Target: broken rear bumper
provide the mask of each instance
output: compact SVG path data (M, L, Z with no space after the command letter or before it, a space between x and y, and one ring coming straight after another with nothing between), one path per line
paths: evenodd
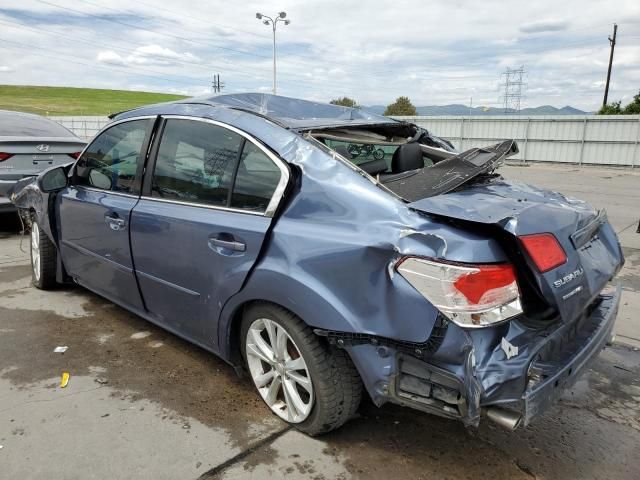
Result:
M384 346L362 345L346 346L374 402L379 406L389 401L430 413L460 420L468 425L476 426L480 423L481 415L495 409L515 414L519 424L525 425L552 405L577 379L587 365L611 339L621 294L620 286L614 293L600 295L584 315L574 322L552 326L545 330L525 327L522 322L514 321L492 328L467 331L450 324L444 340L438 351L428 358L421 358ZM518 349L518 353L508 359L502 345L503 338Z
M612 332L619 306L622 289L619 285L614 293L601 296L598 306L577 325L569 325L556 331L540 348L537 357L530 365L528 372L528 385L519 402L512 406L522 414L522 422L525 426L534 418L546 410L562 395L563 391L572 386L588 364L604 347L612 338ZM568 337L573 338L567 342Z

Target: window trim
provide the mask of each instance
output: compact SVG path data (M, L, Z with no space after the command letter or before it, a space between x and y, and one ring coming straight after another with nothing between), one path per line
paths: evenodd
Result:
M225 211L268 217L273 217L284 196L285 191L290 179L290 171L287 164L253 136L231 125L213 119L184 115L160 114L162 123L154 140L144 176L143 187L140 198L153 201ZM170 199L163 199L151 196L148 189L144 189L144 185L150 185L155 167L159 145L162 139L167 120L186 120L206 123L226 129L239 135L244 139L244 145L247 141L252 143L266 155L278 168L281 174L280 179L264 212L259 212L226 206L220 206ZM235 181L235 173L229 193L231 195Z
M141 116L131 117L111 122L98 131L91 141L84 148L68 173L69 185L77 189L81 189L118 195L139 198L142 192L142 184L145 170L148 160L151 146L154 141L157 127L157 121L158 115L145 115ZM157 119L151 125L150 129L146 134L141 149L144 154L141 164L136 166L136 176L134 181L136 189L135 193L127 193L101 189L89 186L76 184L75 181L77 164L86 152L98 138L98 137L111 128L123 123L149 119Z

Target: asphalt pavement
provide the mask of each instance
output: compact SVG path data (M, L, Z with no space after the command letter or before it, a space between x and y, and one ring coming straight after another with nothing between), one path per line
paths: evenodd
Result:
M184 479L210 478L365 479L506 479L640 479L640 332L638 316L640 309L640 234L635 233L640 215L640 171L536 165L527 167L504 167L502 173L508 178L548 187L605 207L624 248L627 262L619 277L624 289L621 309L616 326L617 344L604 350L570 392L566 393L558 404L530 427L510 433L486 423L479 429L466 429L461 424L396 406L377 408L365 400L356 418L334 433L312 439L288 427L269 412L246 379L240 379L226 363L81 288L65 288L45 293L30 286L28 240L17 235L18 226L10 217L0 217L0 332L0 479L70 479L115 478ZM60 388L61 373L70 373L68 386ZM53 353L56 346L68 346L66 353Z

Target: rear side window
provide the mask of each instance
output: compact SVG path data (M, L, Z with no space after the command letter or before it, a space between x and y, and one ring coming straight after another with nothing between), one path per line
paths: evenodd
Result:
M141 119L118 124L102 132L87 148L76 164L75 175L75 184L123 193L137 193L136 173L144 158L143 147L153 119Z
M265 212L279 182L281 174L280 170L268 156L254 144L247 142L243 150L235 181L230 207Z
M217 206L226 206L238 157L244 141L243 137L227 129L207 123L180 119L169 119L166 123L158 151L152 184L152 196L157 198L179 200Z
M229 207L257 212L265 211L280 181L281 173L277 165L256 145L229 129L205 122L182 119L168 119L164 128L157 155L151 189L151 197L215 206Z

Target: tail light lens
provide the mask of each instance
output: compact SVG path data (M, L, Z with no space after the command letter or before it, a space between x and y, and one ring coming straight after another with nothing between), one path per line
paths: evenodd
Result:
M72 157L72 158L77 160L79 157L81 153L82 152L75 152L73 153L69 153L68 156Z
M396 267L398 272L431 303L452 321L461 326L475 328L487 326L500 322L522 313L519 290L514 269L511 264L484 265L461 265L438 262L430 259L414 257L405 257Z
M0 162L4 161L12 157L14 155L9 153L4 152L0 152Z
M567 260L566 254L562 247L554 235L550 233L537 234L520 236L519 239L540 272L544 273L564 264Z

